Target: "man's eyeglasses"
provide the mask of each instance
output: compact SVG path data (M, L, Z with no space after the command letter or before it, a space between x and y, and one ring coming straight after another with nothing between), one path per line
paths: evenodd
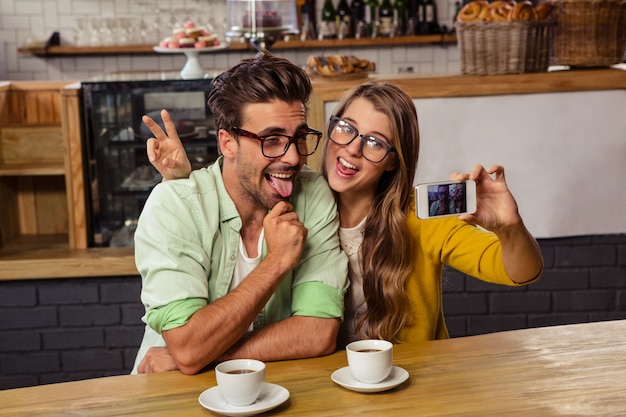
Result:
M373 136L360 134L356 128L346 121L333 115L330 119L329 130L329 137L332 142L344 146L349 144L358 137L361 137L360 148L360 152L365 159L371 162L376 163L380 162L387 156L389 152L395 152L395 148L386 142Z
M322 133L311 128L305 132L292 136L278 134L274 134L261 136L237 127L233 127L232 130L235 134L258 140L261 144L262 153L265 157L272 158L284 156L293 142L295 144L297 152L300 156L308 156L314 153L318 146Z

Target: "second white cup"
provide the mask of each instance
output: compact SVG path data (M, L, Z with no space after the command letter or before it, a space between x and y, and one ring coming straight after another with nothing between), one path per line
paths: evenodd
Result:
M215 373L219 391L222 396L230 405L237 406L246 406L255 402L259 396L265 379L265 364L260 361L252 359L235 359L219 363L215 369Z
M393 343L383 340L376 340L372 339L352 342L346 346L347 357L349 368L354 378L363 383L374 384L382 381L389 376L392 368L393 354Z

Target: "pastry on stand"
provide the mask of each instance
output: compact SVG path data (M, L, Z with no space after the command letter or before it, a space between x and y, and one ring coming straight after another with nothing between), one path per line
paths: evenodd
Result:
M154 47L155 51L161 53L185 54L186 58L186 62L180 73L182 79L198 79L205 78L206 72L202 66L199 59L199 54L203 53L219 51L229 47L229 43L221 42L215 34L211 34L206 28L197 26L190 21L185 24L185 27L174 29L172 35L165 38L160 41L159 46Z

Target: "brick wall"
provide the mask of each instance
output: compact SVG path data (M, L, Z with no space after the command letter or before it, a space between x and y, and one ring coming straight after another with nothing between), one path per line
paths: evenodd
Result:
M507 287L490 285L452 270L445 272L444 303L446 322L452 337L472 335L515 329L626 318L626 234L539 240L544 259L544 272L539 282L523 287Z
M110 278L65 279L0 282L0 389L35 385L129 373L144 329L140 319L144 311L139 301L140 277ZM514 288L489 285L451 270L445 271L444 304L447 322L452 337L456 337L523 328L626 318L626 235L610 235L540 240L546 268L541 281L525 287Z
M83 379L101 376L128 373L131 368L142 336L143 328L140 318L143 313L143 307L139 301L141 282L139 277L111 278L61 279L5 282L0 282L0 389Z

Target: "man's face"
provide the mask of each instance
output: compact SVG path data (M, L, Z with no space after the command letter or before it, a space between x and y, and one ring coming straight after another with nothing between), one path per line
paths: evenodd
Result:
M438 198L440 201L444 201L448 199L448 187L446 186L439 186L438 189Z
M298 154L294 143L290 145L284 156L273 158L265 157L262 152L261 141L239 134L234 168L236 177L238 181L237 189L240 197L256 205L260 205L269 210L281 200L288 200L292 193L293 183L306 161L306 157ZM306 115L304 106L301 102L289 103L276 100L268 103L247 104L243 112L244 118L240 128L260 136L275 134L281 134L291 136L307 131Z

